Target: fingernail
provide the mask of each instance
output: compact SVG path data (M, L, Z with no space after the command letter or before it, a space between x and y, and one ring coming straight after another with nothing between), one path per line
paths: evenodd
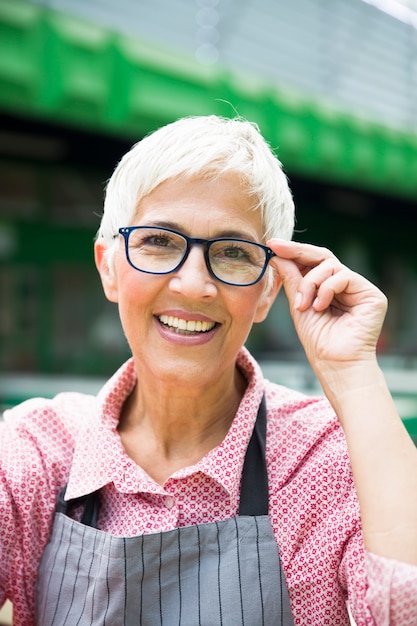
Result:
M299 292L298 291L295 297L294 304L294 305L296 309L299 309L302 303L302 294Z

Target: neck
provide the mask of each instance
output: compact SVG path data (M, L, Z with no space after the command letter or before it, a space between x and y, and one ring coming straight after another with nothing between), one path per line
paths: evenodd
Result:
M119 432L123 443L129 456L159 482L163 482L173 471L195 463L211 450L222 442L228 431L238 408L246 387L246 380L235 366L228 375L224 375L210 387L187 384L163 385L155 383L155 377L146 378L140 375L136 387L126 402L119 423Z

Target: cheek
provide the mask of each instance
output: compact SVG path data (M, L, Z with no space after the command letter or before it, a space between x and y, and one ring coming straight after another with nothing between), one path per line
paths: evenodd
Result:
M135 314L135 318L140 313L144 311L151 302L155 294L155 281L149 276L140 273L134 270L127 269L119 273L118 288L118 301L120 314Z
M264 288L258 284L251 287L236 288L242 290L237 293L235 298L229 298L229 310L236 321L246 327L257 321L258 311L263 300Z
M271 307L274 297L269 297L267 292L264 292L258 301L254 317L254 322L259 323L263 322L267 316Z
M151 319L150 306L153 300L151 291L149 281L144 281L130 278L122 281L119 285L119 292L118 305L120 322L129 345L133 353L137 352L140 348L140 344L144 341L149 329L149 319Z

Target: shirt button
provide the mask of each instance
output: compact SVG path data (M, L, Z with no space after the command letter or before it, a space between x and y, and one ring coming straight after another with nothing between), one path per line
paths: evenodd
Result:
M174 505L174 498L171 496L167 496L165 499L165 505L168 509L172 509L172 508Z

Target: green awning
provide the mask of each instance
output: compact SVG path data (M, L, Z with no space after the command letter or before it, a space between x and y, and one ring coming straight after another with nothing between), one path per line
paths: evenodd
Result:
M282 89L251 76L232 74L217 66L204 66L195 61L60 13L42 6L17 0L3 0L0 4L0 110L72 125L136 140L160 125L185 115L218 114L228 116L238 114L258 123L262 131L291 173L410 198L417 197L417 136L378 125Z

